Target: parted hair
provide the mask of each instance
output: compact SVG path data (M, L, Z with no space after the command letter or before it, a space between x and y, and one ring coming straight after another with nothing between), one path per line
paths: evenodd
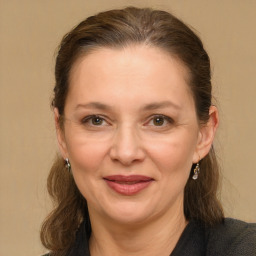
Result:
M202 125L206 124L209 119L209 109L212 104L212 92L210 59L200 39L192 29L170 13L164 11L145 8L128 7L124 9L105 11L84 20L63 37L59 47L56 59L54 96L52 102L52 107L57 108L60 116L64 116L65 103L69 89L69 78L71 69L78 58L87 54L98 48L106 47L111 48L124 48L130 45L141 44L159 48L181 61L188 71L187 83L193 96L198 122ZM48 175L47 187L55 207L42 224L41 233L41 240L44 246L50 250L53 255L63 255L74 242L77 230L82 221L89 219L86 200L80 193L71 174L66 170L64 160L58 155ZM200 161L201 172L199 178L195 181L191 178L193 174L194 164L191 169L191 174L185 187L184 196L184 212L187 220L195 219L208 226L213 226L222 221L224 217L222 207L218 199L219 168L213 146L212 146L209 154Z

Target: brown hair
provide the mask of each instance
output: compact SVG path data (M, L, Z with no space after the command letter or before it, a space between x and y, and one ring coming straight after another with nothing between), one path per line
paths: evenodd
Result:
M69 79L69 74L72 67L77 58L99 47L123 48L131 44L146 44L160 48L179 59L187 67L189 74L189 84L195 103L198 121L203 124L209 120L209 109L212 103L210 60L198 36L186 25L171 14L164 11L153 10L148 8L142 9L130 7L120 10L113 10L101 13L86 19L64 36L60 45L56 61L55 73L56 83L52 105L58 109L60 115L64 115L65 100L68 93ZM69 248L74 241L77 229L82 221L89 218L85 200L78 190L71 174L66 171L64 161L59 156L52 168L48 178L48 191L55 204L55 208L42 225L41 238L43 245L57 255L60 255ZM209 226L219 223L223 218L222 208L217 198L217 192L219 176L219 170L213 146L208 155L200 161L201 171L199 179L195 182L190 178L185 186L184 205L184 212L187 219L196 219ZM191 176L193 171L192 165Z

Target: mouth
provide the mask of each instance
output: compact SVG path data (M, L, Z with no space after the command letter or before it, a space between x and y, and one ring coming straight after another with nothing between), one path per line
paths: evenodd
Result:
M111 175L113 176L108 176L104 177L104 179L109 187L119 194L130 196L130 195L134 195L140 192L148 187L154 180L153 178L145 176L139 175L132 175L128 176L118 175Z

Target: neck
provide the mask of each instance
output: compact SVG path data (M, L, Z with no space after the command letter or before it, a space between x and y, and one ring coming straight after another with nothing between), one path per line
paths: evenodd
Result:
M110 221L101 221L91 218L92 230L92 234L89 243L91 256L130 256L141 255L145 256L166 255L166 256L170 255L178 241L187 223L187 222L183 213L183 207L181 207L182 213L181 215L179 211L172 215L166 214L160 218L159 217L154 220L150 220L150 222L131 224L117 224ZM91 216L95 216L93 213Z

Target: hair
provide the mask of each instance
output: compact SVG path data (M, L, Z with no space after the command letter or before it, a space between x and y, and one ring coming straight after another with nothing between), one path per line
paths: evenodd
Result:
M52 106L58 109L60 116L64 115L65 102L69 88L69 78L72 67L78 58L85 55L98 48L106 47L111 48L123 48L137 43L159 48L180 60L188 71L188 84L194 99L197 117L201 125L206 124L209 119L209 109L212 104L212 93L210 60L199 37L184 23L168 12L146 8L142 9L131 7L123 9L106 11L90 17L83 21L64 36L59 47L56 60L55 73L56 81ZM52 167L47 181L49 193L54 203L54 209L43 223L41 231L41 240L44 246L49 249L55 255L61 255L74 243L77 230L82 221L89 219L86 200L80 193L71 174L66 171L64 160L58 156ZM209 226L215 225L223 220L224 216L222 208L217 196L219 180L219 168L214 150L212 146L208 155L200 161L201 171L198 181L192 180L194 164L191 169L191 174L185 187L184 196L184 213L187 220L195 219Z

